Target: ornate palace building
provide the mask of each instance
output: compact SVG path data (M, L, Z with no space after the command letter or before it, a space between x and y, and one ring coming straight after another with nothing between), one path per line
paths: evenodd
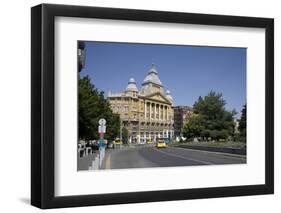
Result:
M126 128L129 132L129 143L144 143L150 140L155 142L159 138L169 138L173 137L173 121L174 123L172 104L173 106L173 99L169 90L165 92L162 83L158 77L158 73L153 64L144 80L139 91L135 81L132 77L128 83L126 90L120 93L113 93L109 92L108 97L113 112L120 114L122 124L121 126Z

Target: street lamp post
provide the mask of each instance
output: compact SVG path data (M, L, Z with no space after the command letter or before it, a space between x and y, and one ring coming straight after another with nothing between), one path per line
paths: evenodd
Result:
M122 120L120 115L120 139L122 142Z

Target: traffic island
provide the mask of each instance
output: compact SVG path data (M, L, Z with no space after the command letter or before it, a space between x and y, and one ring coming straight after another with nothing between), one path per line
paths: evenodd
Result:
M177 143L172 145L173 147L177 147L182 148L200 150L214 152L218 152L232 154L241 155L246 156L246 145L245 143L233 142L226 143L220 142L191 142L189 143Z

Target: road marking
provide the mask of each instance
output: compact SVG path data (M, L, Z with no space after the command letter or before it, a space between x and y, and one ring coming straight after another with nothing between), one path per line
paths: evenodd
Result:
M105 165L105 169L111 169L111 163L110 154L109 154L106 159Z
M158 151L158 152L162 152L161 153L169 155L175 157L181 158L187 160L193 161L199 163L201 163L209 165L213 165L214 164L206 161L198 160L197 160L190 158L185 157L174 154L161 151L157 149L154 149Z

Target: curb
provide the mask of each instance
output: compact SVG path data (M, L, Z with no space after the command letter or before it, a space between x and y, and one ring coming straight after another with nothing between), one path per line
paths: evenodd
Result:
M246 149L228 148L222 147L224 148L216 147L207 147L203 146L185 145L180 145L176 146L173 147L177 148L192 149L196 150L205 151L221 153L227 154L238 155L246 157Z

